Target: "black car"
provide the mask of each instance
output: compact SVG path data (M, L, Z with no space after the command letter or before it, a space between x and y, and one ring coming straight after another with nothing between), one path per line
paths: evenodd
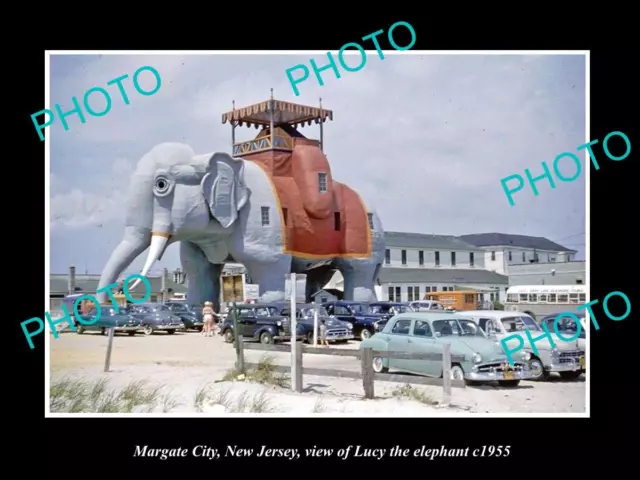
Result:
M353 326L353 334L362 340L369 338L376 332L381 330L387 320L387 316L382 314L374 313L368 303L349 301L335 301L321 304L326 308L329 315L340 320L350 322Z
M565 337L572 338L576 333L578 328L574 318L568 315L562 316L563 312L545 316L540 321L540 325L546 325L550 332L554 332L554 323L557 317L561 316L560 320L558 322L557 327L557 331L561 333ZM580 320L584 321L585 317L584 311L579 313L574 313ZM586 332L584 328L582 328L578 338L586 339Z
M318 309L318 320L319 324L323 320L326 327L326 339L330 342L346 342L354 338L352 323L330 317L323 304L296 304L296 315L298 328L301 329L305 337L305 341L309 344L313 344L314 336L314 321L315 310ZM290 318L291 314L289 303L281 309L280 313L283 317Z
M167 306L159 303L146 303L129 306L129 314L140 320L143 331L145 335L150 335L157 331L164 331L168 334L173 334L178 330L184 330L185 327L180 318L172 313Z
M370 309L372 314L379 314L384 316L386 318L384 320L379 322L380 331L388 320L394 316L401 313L405 313L413 311L407 303L395 302L381 301L379 302L374 302L369 304Z
M279 310L277 306L268 304L238 304L236 307L238 330L244 339L259 341L264 344L271 344L277 342L286 341L291 339L291 332L289 322L287 318L279 315ZM235 336L232 313L231 308L228 315L220 327L220 333L224 338L225 342L233 343ZM298 327L298 340L303 340L304 337L300 327Z
M180 317L186 329L193 329L201 332L203 328L203 322L202 307L196 304L189 304L183 301L167 301L165 304L174 315Z

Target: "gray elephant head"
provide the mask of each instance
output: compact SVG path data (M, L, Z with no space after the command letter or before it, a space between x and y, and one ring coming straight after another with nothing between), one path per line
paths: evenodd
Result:
M126 227L123 239L112 253L102 273L99 289L113 283L123 271L140 253L149 248L148 256L140 274L145 277L155 262L161 258L168 245L176 241L202 238L203 231L213 226L222 230L233 228L239 212L247 203L250 193L244 181L244 164L225 153L217 153L205 155L195 155L191 148L184 144L166 143L155 147L140 160L132 177L127 197ZM107 293L101 293L102 302ZM128 288L134 288L137 282Z

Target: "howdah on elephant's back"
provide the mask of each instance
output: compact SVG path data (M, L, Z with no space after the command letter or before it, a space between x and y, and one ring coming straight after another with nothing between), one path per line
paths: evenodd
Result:
M322 128L320 141L305 138L295 127L299 124L315 122L321 124L333 115L331 111L284 102L272 100L224 114L234 127L253 124L263 127L256 138L246 142L234 143L234 156L253 162L260 166L267 175L276 195L283 228L283 241L285 252L300 257L311 258L334 257L370 257L372 248L371 229L369 214L358 194L348 186L333 180L329 163L322 150ZM274 119L266 125L263 117L269 118L272 110Z

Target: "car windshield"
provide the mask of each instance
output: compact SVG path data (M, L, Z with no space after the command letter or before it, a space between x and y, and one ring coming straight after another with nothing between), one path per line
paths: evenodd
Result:
M504 329L507 333L512 332L517 332L526 330L535 331L541 331L541 329L535 321L529 317L523 316L519 316L517 317L511 317L503 318L501 321Z
M571 331L576 332L578 327L577 326L575 319L568 315L564 316L559 315L557 316L552 316L546 317L543 321L551 332L554 328L554 324L557 317L561 317L560 318L557 323L557 331ZM584 319L584 317L578 316L578 317L582 322Z
M371 313L376 313L385 314L389 313L394 314L405 313L411 311L407 306L403 305L377 305L371 307Z
M357 314L364 314L373 313L370 306L366 304L350 304L349 306L352 311Z
M113 307L108 307L102 306L101 309L101 316L111 316L116 315L118 314ZM96 315L97 311L97 309L96 308L92 308L89 313L91 315ZM123 313L123 309L121 307L119 312Z
M163 305L154 305L150 307L151 310L155 312L164 312L169 311L169 308L167 306Z
M437 320L432 323L433 330L441 336L474 336L485 337L480 328L473 322L469 320L458 319L450 319L448 320Z
M301 312L303 316L308 317L313 317L314 315L315 308L304 308ZM326 310L323 306L318 306L317 308L319 317L320 316L329 316L328 312Z

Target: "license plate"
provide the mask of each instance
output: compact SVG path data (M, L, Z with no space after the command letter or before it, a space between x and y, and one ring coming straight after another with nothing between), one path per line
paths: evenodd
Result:
M514 375L512 371L505 371L504 374L504 379L509 380L510 380L514 379Z
M581 367L584 367L585 365L585 357L583 356L581 356L579 360L579 363Z

